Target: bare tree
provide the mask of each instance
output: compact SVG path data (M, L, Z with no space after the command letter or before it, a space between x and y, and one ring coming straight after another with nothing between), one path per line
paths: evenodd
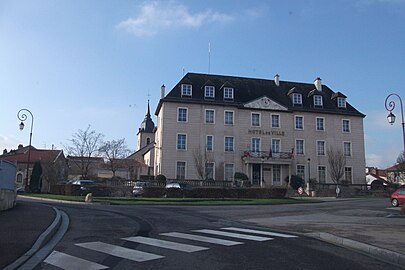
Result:
M329 167L329 174L331 178L334 183L339 184L340 179L344 176L344 169L346 165L346 159L343 153L339 150L333 149L332 147L327 150L327 154Z
M110 168L113 174L113 177L115 177L116 170L118 169L120 165L124 165L125 164L120 164L119 160L123 160L126 156L127 157L130 152L125 141L125 138L117 140L107 141L103 143L99 150L103 157L107 158L109 162Z
M209 176L209 172L206 169L206 164L210 162L211 162L211 160L208 156L208 154L206 150L202 152L200 148L198 148L193 151L193 156L194 162L197 172L198 176L203 180L207 180Z
M80 170L82 179L87 179L89 175L89 171L91 163L91 158L98 156L98 151L102 142L103 134L99 133L94 130L90 130L90 124L85 131L80 129L75 133L73 134L73 138L69 140L70 144L65 146L64 145L65 149L69 156L79 157L77 159L73 159L73 161Z
M200 179L205 179L205 174L204 176L205 168L205 154L204 156L200 148L198 148L193 151L193 156L194 162L197 172L198 176L199 174Z
M404 171L405 173L405 153L402 151L397 158L396 163L397 161L397 167L399 171Z

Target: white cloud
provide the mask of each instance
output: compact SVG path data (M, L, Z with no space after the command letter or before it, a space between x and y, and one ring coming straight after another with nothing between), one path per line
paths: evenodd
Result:
M17 149L18 145L23 143L20 140L10 137L0 134L0 151L1 149L0 155L2 154L4 149L6 149L9 151L12 149Z
M156 2L152 2L150 3L146 3L141 6L141 10L139 14L133 18L128 19L119 23L116 28L123 29L139 37L143 37L154 36L160 31L168 29L181 27L190 28L198 28L204 24L219 23L227 23L234 20L233 16L208 9L204 11L195 13L191 13L186 6L182 5L164 4Z

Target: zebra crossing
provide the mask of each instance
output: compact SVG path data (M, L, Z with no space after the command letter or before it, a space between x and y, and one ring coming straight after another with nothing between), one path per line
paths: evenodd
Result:
M224 246L232 246L245 244L241 241L255 241L260 242L273 240L274 237L285 238L296 238L297 236L287 234L243 228L231 227L225 227L218 229L205 229L193 230L189 233L176 232L160 233L159 236L170 237L171 241L149 237L137 236L133 237L121 238L122 240L155 247L162 249L167 249L189 253L204 251L210 249L209 247L201 246L205 243ZM78 243L74 245L76 246L98 252L139 263L149 261L161 259L165 257L164 255L156 254L119 246L107 243L95 241L97 242ZM84 269L96 270L107 269L110 267L81 258L57 251L53 251L44 261L45 263L65 270ZM175 239L184 239L192 241L192 244L177 243ZM230 238L231 240L223 238Z

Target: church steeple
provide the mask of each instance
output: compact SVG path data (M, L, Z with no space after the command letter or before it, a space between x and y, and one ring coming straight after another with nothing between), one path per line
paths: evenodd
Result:
M155 126L155 125L152 119L151 120L150 110L149 99L148 101L147 112L139 130L139 132L142 132L153 133Z

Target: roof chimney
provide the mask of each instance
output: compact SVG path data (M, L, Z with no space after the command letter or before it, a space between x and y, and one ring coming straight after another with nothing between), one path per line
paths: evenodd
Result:
M314 84L316 88L316 90L321 91L322 91L322 89L321 78L319 77L317 77L314 82Z
M4 149L3 151L3 155L7 154L7 149Z
M277 86L281 85L279 83L279 74L276 74L274 77L274 81L276 86Z
M161 87L161 98L162 100L165 96L165 87L164 83Z

